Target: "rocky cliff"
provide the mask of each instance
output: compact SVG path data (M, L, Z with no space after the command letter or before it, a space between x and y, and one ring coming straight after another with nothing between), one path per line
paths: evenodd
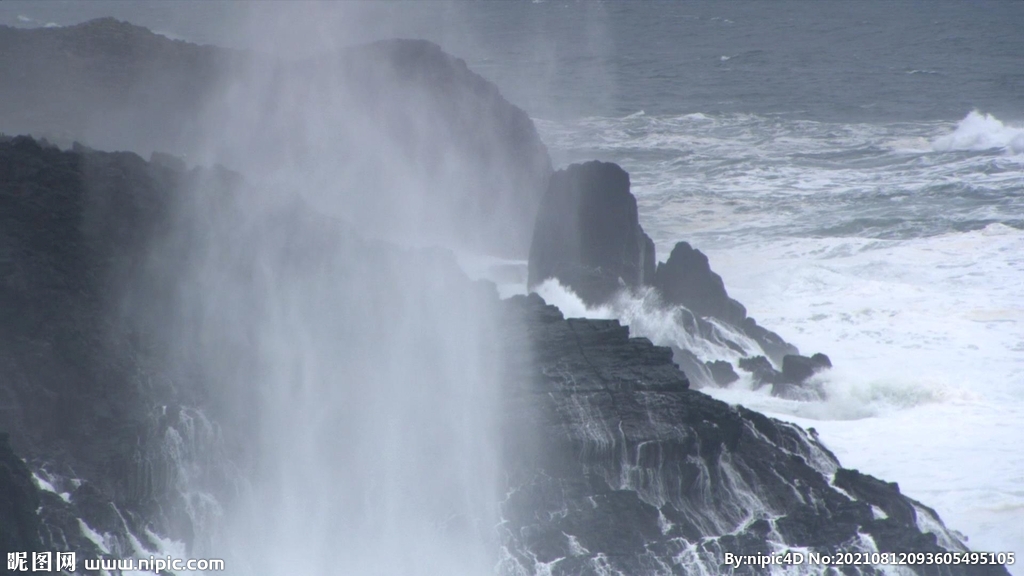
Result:
M63 28L27 29L0 27L0 109L0 134L31 134L67 145L75 140L105 150L129 150L147 156L154 151L173 153L204 163L215 161L259 179L284 165L310 173L317 186L330 186L349 219L373 236L393 236L422 221L431 223L418 233L452 229L452 237L438 238L500 255L525 256L536 211L552 168L548 153L527 113L506 101L496 87L430 41L388 40L296 61L168 39L137 26L107 18ZM346 168L339 168L337 159L347 158Z
M616 321L569 320L535 296L498 301L491 286L467 281L450 255L365 241L344 224L297 199L263 208L250 181L223 168L192 169L172 156L101 152L78 144L62 149L25 136L0 139L0 545L0 551L76 551L83 557L145 556L158 551L158 537L181 541L192 554L239 492L237 483L260 471L260 436L307 429L317 462L377 441L354 436L318 436L310 421L273 420L273 404L304 393L297 388L268 389L260 356L279 351L250 319L287 295L288 316L317 325L306 347L370 382L397 383L396 399L430 425L438 416L415 411L435 389L408 385L451 368L433 354L436 335L390 330L416 314L417 325L479 326L473 311L496 312L493 331L450 341L500 350L501 509L499 571L504 574L763 573L724 566L725 553L967 550L929 508L900 494L897 486L845 469L810 433L694 391L673 360L680 353L634 337ZM97 118L144 123L147 142L189 145L191 125L173 126L208 101L206 78L238 65L303 78L326 68L314 60L286 72L245 55L175 43L122 23L105 20L56 31L0 31L0 75L15 74L23 83L0 83L1 121L74 138ZM547 181L546 162L531 127L488 84L431 44L399 42L362 47L341 58L340 78L381 76L347 99L379 115L412 94L438 90L425 110L436 112L437 123L416 124L424 108L412 107L381 123L381 137L406 141L405 159L420 167L436 165L431 136L453 123L445 142L487 152L470 158L474 187L493 179L511 184L499 196L464 209L487 212L525 193L518 219L531 212L529 182ZM565 252L553 234L552 253L581 257L603 286L642 286L658 280L624 170L599 164L607 189L576 216L610 226L590 231L577 252ZM364 387L323 387L307 397L330 425L360 417ZM370 362L396 333L406 337L402 351L422 349L420 360L396 379L374 381L382 366ZM158 100L152 62L164 62L196 96ZM463 459L451 450L424 461L442 470L430 479L444 484ZM570 211L592 187L559 175L552 189L566 192ZM907 567L919 574L1006 574L1001 568ZM478 115L492 115L493 139L473 140ZM436 307L438 292L467 306L455 310ZM802 374L818 365L789 361L782 373ZM397 83L409 89L393 100L375 98ZM698 255L688 252L672 261L695 262L717 288ZM436 185L444 180L417 169L404 174ZM695 329L714 331L712 321L690 314ZM186 290L203 290L207 309L199 308ZM560 207L537 221L565 222ZM438 202L459 204L468 188ZM529 166L519 177L504 173L525 162ZM703 293L682 285L680 299ZM293 281L308 290L281 293ZM424 288L395 290L400 282ZM877 574L869 567L845 573ZM275 473L279 461L261 464ZM285 93L270 93L264 106Z
M399 269L412 268L428 285L499 306L501 320L488 338L504 359L501 402L505 500L501 504L501 572L511 574L693 573L724 573L724 554L758 554L789 548L807 551L931 551L967 549L928 507L902 496L896 486L841 468L835 457L805 431L695 392L672 361L672 351L633 337L617 321L568 320L534 295L498 303L492 288L467 282L449 257L404 252L358 240L337 223L297 205L255 224L248 244L278 247L257 261L241 256L226 274L253 278L250 289L230 295L242 312L259 313L254 305L268 289L252 265L269 266L280 276L312 274L331 290L325 246L345 247L343 274L366 302L380 296ZM0 141L0 179L3 341L0 395L4 400L3 426L21 461L2 439L0 455L0 542L5 546L77 551L84 557L137 555L157 552L157 534L193 544L198 501L187 488L216 485L248 470L253 458L250 425L260 415L253 386L232 387L217 395L216 372L187 372L187 355L169 363L167 350L174 348L144 309L174 306L175 292L196 251L163 243L161 235L169 226L188 227L174 207L177 192L201 184L215 203L245 201L243 179L226 172L192 170L146 161L130 153L109 154L82 148L67 152L24 137ZM217 354L253 360L252 343L225 341L232 333L218 334ZM417 301L356 325L362 330L426 307ZM971 572L938 566L912 567L920 574L1005 573L995 567ZM203 418L210 418L220 433L203 437ZM190 354L203 354L202 338L190 343ZM317 302L308 302L309 314L324 315ZM162 260L155 270L145 254L158 254ZM197 223L187 237L210 229ZM337 318L350 326L356 315Z
M535 296L513 298L505 304L511 329L507 340L514 376L508 385L507 453L517 455L508 464L509 479L502 526L506 547L504 567L514 574L765 574L765 567L726 568L725 554L757 556L790 551L823 553L967 550L954 533L944 528L935 511L901 494L897 485L842 468L835 456L806 431L737 406L731 406L689 388L687 380L671 361L671 350L654 346L645 338L633 338L617 321L564 319L558 310ZM907 567L910 572L921 574L1006 574L1004 567L932 566ZM839 567L843 574L882 574L880 567ZM787 567L787 573L826 574L826 566Z
M742 356L734 367L728 358L699 356L693 350L675 345L675 358L696 386L729 384L737 379L734 368L750 372L756 385L771 384L774 394L811 398L819 392L799 386L817 371L832 367L827 357L813 362L777 334L757 324L742 304L729 296L722 278L712 270L707 256L684 241L677 243L666 261L656 265L655 245L640 226L635 197L631 194L629 175L618 165L594 161L570 166L554 173L539 210L530 249L528 288L532 290L548 279L555 279L575 293L591 308L609 304L624 294L628 297L653 288L657 307L674 314L678 327L697 339L715 342L716 346Z

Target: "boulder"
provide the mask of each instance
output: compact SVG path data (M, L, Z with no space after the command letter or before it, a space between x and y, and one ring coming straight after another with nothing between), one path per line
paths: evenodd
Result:
M720 386L726 386L738 380L739 378L730 362L720 360L715 361L710 361L705 363L710 372L715 383Z
M738 363L739 368L743 370L751 373L755 389L767 384L773 385L782 380L781 373L777 371L768 359L764 356L756 356L740 359Z
M639 223L636 199L630 192L629 174L616 164L593 161L582 164L575 164L554 174L538 210L530 251L528 278L528 287L532 289L549 278L555 278L571 289L588 305L598 305L606 302L622 289L639 287L653 282L655 257L653 241L645 234Z
M811 357L802 356L793 354L783 356L782 371L777 370L768 358L761 356L750 357L741 359L737 365L742 369L751 373L755 389L765 385L772 385L772 395L801 400L820 399L824 398L824 390L819 387L806 385L807 379L818 372L831 367L831 362L826 355L819 353Z
M784 356L782 364L782 377L785 382L790 383L798 384L803 382L821 370L832 368L831 362L827 355L821 353L817 353L810 357L798 355L788 355Z

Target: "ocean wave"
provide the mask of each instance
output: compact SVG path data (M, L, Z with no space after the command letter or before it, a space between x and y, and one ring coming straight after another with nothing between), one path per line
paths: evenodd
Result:
M990 114L983 114L976 110L971 112L959 122L953 132L939 137L932 141L932 148L936 151L949 151L966 150L979 151L995 149L1000 149L1013 154L1024 154L1024 127L1008 125Z
M657 345L677 347L689 351L702 361L726 360L734 363L742 357L767 354L753 340L727 324L711 320L711 333L699 334L690 323L680 321L680 314L690 315L683 306L665 306L657 292L651 288L635 291L622 291L607 304L596 307L589 307L569 288L564 286L555 279L549 279L536 287L536 292L548 303L557 307L566 318L615 319L630 327L631 335L646 337ZM729 346L727 340L742 349L742 353Z
M789 416L811 420L855 420L874 417L931 403L974 399L971 394L947 383L905 378L865 378L858 367L838 367L813 377L813 383L827 393L824 401L807 401L779 398L771 395L768 387L756 388L749 374L739 369L740 380L725 388L703 388L702 391L729 403L739 404L780 416ZM705 338L688 330L678 321L676 308L662 306L655 293L650 290L638 293L622 292L608 304L590 308L570 289L551 278L536 288L536 292L550 304L556 306L566 318L616 319L630 328L631 336L646 337L657 345L678 347L689 351L702 361L726 360L734 364L742 357L765 354L754 342L719 323L713 323L722 336L740 344L744 350L742 354L714 338Z

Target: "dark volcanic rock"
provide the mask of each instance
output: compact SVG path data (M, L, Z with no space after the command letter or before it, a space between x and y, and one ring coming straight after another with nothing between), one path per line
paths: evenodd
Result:
M162 344L144 332L166 322L165 314L175 287L173 277L181 271L172 261L154 262L149 249L172 219L172 198L178 189L201 175L147 162L133 153L101 153L79 146L67 152L25 137L0 138L0 396L3 400L3 424L15 449L38 468L51 468L64 477L85 480L79 489L63 487L80 507L74 511L52 493L42 492L46 540L61 549L82 538L77 518L83 513L93 523L89 510L117 516L109 534L125 542L124 553L133 553L127 530L135 529L134 538L146 542L145 526L169 528L159 518L161 510L185 508L173 486L176 469L163 445L170 428L184 429L176 419L185 388L172 385L152 347ZM200 178L211 186L230 175L210 170ZM185 540L188 530L172 532ZM77 550L89 549L84 539Z
M782 376L785 381L789 383L801 383L818 372L832 367L830 360L825 354L817 353L811 357L807 357L798 355L788 355L784 356L782 364Z
M798 546L825 553L863 550L862 534L871 536L882 550L967 550L945 528L923 534L915 520L920 514L941 527L935 512L902 495L892 485L840 468L834 456L803 430L739 407L730 406L688 388L667 354L643 339L633 339L613 321L562 320L557 310L533 295L507 301L508 339L509 384L506 391L505 430L508 485L501 526L509 556L500 568L513 573L534 573L541 568L555 575L720 573L725 553L754 554ZM958 567L918 566L909 569L921 574L960 574ZM978 573L1006 574L1001 567L987 567ZM880 574L874 567L864 567L852 573ZM743 568L733 573L758 575L759 569Z
M782 375L774 368L769 360L764 355L740 359L738 363L739 368L752 374L755 389L767 384L775 384L782 381Z
M806 381L812 376L819 371L831 368L831 363L826 355L819 353L809 358L801 355L787 355L783 357L782 370L772 383L772 394L778 396L801 400L819 400L824 399L826 395L823 387L819 385L813 385Z
M715 383L721 386L726 386L738 380L739 376L735 372L731 363L724 361L714 361L705 363L709 370Z
M719 572L725 553L769 553L773 545L806 546L819 552L863 549L862 535L870 535L882 550L966 549L942 526L934 512L899 493L895 486L840 469L834 456L798 428L690 390L686 376L674 364L672 351L633 337L616 320L566 320L537 296L517 297L501 305L504 312L500 344L506 354L503 378L503 463L507 494L500 529L508 553L502 568L535 573L543 562L553 575ZM161 439L184 433L183 420L198 421L186 402L203 402L221 425L235 464L245 461L246 431L233 417L252 418L253 383L259 374L251 365L251 341L230 342L218 331L208 336L221 343L209 353L236 358L255 378L227 388L223 399L153 360L153 347L173 348L171 342L147 333L164 317L141 312L149 308L189 312L173 300L180 276L187 277L195 248L189 241L155 251L160 267L143 254L176 217L174 191L198 181L226 180L208 205L246 200L233 195L231 174L182 173L131 155L78 150L69 153L27 139L0 140L0 389L13 446L47 477L61 495L34 488L28 468L0 442L0 536L4 545L75 551L90 558L101 554L82 533L78 519L106 535L111 557L132 556L135 540L151 550L150 531L190 540ZM420 262L416 278L460 296L494 300L493 287L470 284L460 275L452 256L419 251L408 253L355 240L336 223L298 206L275 212L243 231L241 247L260 246L261 260L231 253L231 259L212 262L215 270L247 279L246 288L230 294L244 318L268 288L254 270L271 265L280 276L302 275L328 293L343 279L362 303L381 296L394 272ZM410 302L407 307L379 306L372 317L337 316L360 334L424 309L432 314L429 300ZM325 258L327 245L364 257L353 268L326 275L337 264ZM185 238L234 230L242 224L213 220L188 229ZM190 463L196 469L215 471L220 452ZM359 338L345 343L358 356L361 346L379 346L377 338ZM324 315L319 302L302 302L304 315ZM956 574L945 567L915 567L922 574ZM216 211L200 211L203 218L218 218ZM216 373L200 373L198 379L215 380ZM917 524L940 527L922 534ZM1006 574L997 567L977 573Z
M765 385L771 385L773 395L805 400L820 399L824 398L824 391L817 387L810 387L805 385L806 380L819 371L831 368L831 362L826 355L819 353L809 358L804 356L796 355L787 355L783 357L782 372L778 371L766 357L762 356L743 358L737 363L740 368L752 374L755 389Z
M180 171L181 164L163 157L151 164L132 153L102 153L78 145L68 152L25 137L0 138L0 412L14 448L61 493L24 491L23 469L0 481L0 491L11 489L38 518L43 548L99 556L78 519L103 536L112 556L125 558L156 547L150 532L193 545L200 535L193 524L231 504L232 482L255 462L253 437L261 391L260 349L252 337L271 290L290 281L318 294L293 310L312 325L326 317L359 334L344 346L352 355L367 354L412 314L444 314L446 321L480 322L469 310L444 310L423 294L440 294L468 303L481 298L496 306L495 288L468 282L451 254L441 251L403 250L357 238L338 222L295 202L257 210L238 176L221 169ZM343 284L357 311L326 313L323 301ZM393 294L414 280L419 289L404 306ZM3 529L24 525L17 508L0 520ZM337 342L323 336L325 348Z
M40 498L29 469L23 461L15 455L10 446L8 434L0 432L0 552L42 550L42 545L39 534L41 527L41 523L36 511L39 507Z
M685 306L699 316L710 316L734 325L759 344L768 356L778 363L785 354L797 354L797 349L783 340L780 336L757 325L752 318L747 317L745 307L737 301L729 297L721 277L712 271L707 256L685 242L679 242L673 249L667 261L658 265L654 283L667 303Z
M538 211L529 256L528 287L532 289L547 279L556 278L591 305L604 303L622 288L634 288L651 282L654 276L655 253L653 243L639 224L636 200L630 192L629 175L617 165L595 161L571 166L554 174Z
M746 317L746 310L741 304L728 296L723 282L720 276L711 270L707 256L698 250L694 249L686 242L679 242L673 249L667 261L658 265L654 284L661 292L667 303L683 305L698 315L715 317L736 325L740 325Z
M74 139L102 149L131 150L148 157L152 150L205 159L213 152L218 161L257 177L290 162L313 177L330 184L351 218L377 237L400 233L412 223L425 222L425 230L455 230L454 240L474 249L515 256L525 256L538 206L552 170L548 154L527 114L504 99L495 85L468 69L464 61L443 52L436 44L417 40L387 40L295 62L282 62L266 56L168 39L140 27L108 18L52 29L0 28L0 133L41 135L68 146ZM348 158L348 170L337 173L337 158ZM404 217L388 219L381 212Z
M527 285L532 291L546 279L554 278L574 292L589 306L607 304L622 290L634 289L634 295L657 302L658 309L674 314L679 327L692 336L745 355L751 353L748 337L776 364L781 363L784 355L799 353L796 348L746 315L743 305L729 297L721 277L712 271L707 256L684 242L677 243L667 262L656 265L654 244L639 224L636 200L630 192L629 175L616 164L596 162L572 165L553 176L538 213L530 250ZM717 379L705 363L716 358L699 358L692 352L675 346L675 357L696 387L735 380L722 372ZM716 326L715 322L725 323L725 327Z

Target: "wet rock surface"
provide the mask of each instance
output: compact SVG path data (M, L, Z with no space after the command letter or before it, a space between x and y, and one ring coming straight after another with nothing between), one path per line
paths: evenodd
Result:
M667 349L652 346L645 338L629 338L627 330L610 321L563 319L558 311L533 295L513 298L504 304L510 325L519 327L507 339L511 369L505 425L508 482L502 526L507 554L504 567L525 573L576 574L685 574L722 572L725 553L755 555L792 547L827 553L864 550L873 544L880 551L942 551L939 541L966 549L947 532L921 532L924 519L939 527L934 511L899 493L898 487L841 467L834 456L805 431L740 407L730 406L689 388ZM915 566L908 569L919 574L1007 574L1002 567ZM874 567L860 567L843 573L880 574ZM732 573L762 574L761 568L743 567Z
M232 390L220 397L202 382L216 375L172 369L159 352L176 349L158 327L174 307L177 276L195 253L191 242L176 244L162 234L182 226L193 234L215 233L217 226L190 224L173 209L178 190L204 185L214 194L211 203L245 201L230 194L241 178L223 169L191 170L176 157L154 155L151 163L132 153L105 153L78 146L65 151L28 138L0 138L0 550L75 550L83 556L100 557L92 532L105 534L109 557L127 557L155 547L151 533L193 544L192 519L183 512L181 458L195 469L216 476L219 453L188 452L189 446L204 445L201 413L194 409L202 404L225 430L236 430L221 440L243 464L249 456L244 428L235 426L251 416L250 400ZM900 494L897 486L841 467L829 451L800 429L690 390L690 380L672 361L687 352L696 372L729 375L688 352L655 346L613 320L567 320L535 295L501 302L504 323L494 335L505 353L503 428L506 495L500 528L504 552L501 568L512 574L723 573L724 555L774 552L773 544L825 551L874 549L917 552L966 549L930 509ZM202 128L194 123L197 105L223 66L250 65L249 56L175 42L109 19L53 31L0 31L0 130L37 131L42 127L60 138L83 137L98 144L116 136L98 129L110 120L141 138L113 146L139 149L152 145L178 154ZM276 220L258 221L249 232L254 246L264 240L277 248L266 257L277 272L298 274L322 270L317 247L340 245L364 258L347 276L369 299L391 278L386 271L426 260L426 281L494 300L492 287L468 285L448 255L403 254L390 247L361 242L336 222L297 205ZM364 48L351 65L357 71L364 58L384 60L412 83L440 87L441 101L469 84L468 91L510 139L488 153L528 165L521 182L546 181L546 156L521 116L463 69L464 65L426 44L388 43ZM608 202L584 221L603 223L606 207L614 230L588 231L598 248L584 262L581 283L594 280L594 299L615 285L648 286L654 273L653 246L636 223L635 201L621 194L624 172L605 165L594 169L612 176ZM781 341L725 300L705 257L690 249L698 286L711 287L707 307L738 323L751 338L775 342L777 350L789 350ZM749 364L768 384L805 374L803 359L778 372L766 357ZM1007 574L999 567L918 566L909 569L921 574ZM226 342L217 351L243 364L246 342ZM528 192L513 218L527 218L532 226L534 201ZM714 334L709 320L683 314L701 334ZM227 272L254 278L253 256ZM488 210L520 197L496 196L477 207ZM431 132L414 133L411 143L422 150ZM232 296L258 302L262 286L253 281L253 293ZM449 119L467 131L474 117ZM496 250L515 250L520 237ZM224 478L189 478L200 485ZM671 292L681 299L705 293ZM462 101L443 114L465 109Z
M531 289L549 278L556 278L565 285L571 287L584 302L592 306L605 303L616 293L625 288L635 288L651 283L654 277L655 252L653 242L644 232L639 223L636 200L630 192L629 175L616 164L595 161L571 166L554 174L539 208L530 249L528 285Z
M39 494L33 481L31 472L25 462L15 455L9 444L9 434L0 432L0 519L0 551L18 551L39 550L42 545L40 538L40 520L36 512L40 504Z
M820 368L818 363L809 374L801 360L791 360L785 377L773 375L788 355L799 359L797 348L747 315L745 306L729 296L722 278L712 270L707 256L686 242L677 243L666 261L656 265L655 247L639 223L636 201L630 190L629 174L616 164L593 161L568 167L555 173L539 209L531 245L527 286L532 290L549 278L556 279L591 307L609 304L621 293L639 293L653 286L663 308L674 313L677 324L692 336L711 341L742 356L750 354L751 342L767 360L770 368L755 375L755 386L779 381L779 386L773 386L773 393L786 396L810 396L819 392L802 390L799 385ZM731 363L732 359L699 357L694 351L675 347L675 358L696 386L729 384L735 380L721 363ZM726 325L723 330L715 322Z
M147 542L146 527L188 542L191 529L174 511L183 509L183 496L174 490L178 472L167 451L169 440L194 433L182 402L198 402L174 382L153 348L161 343L148 334L173 289L169 277L147 274L152 264L149 250L171 219L172 196L200 175L146 161L132 153L100 153L79 145L68 151L26 137L0 138L0 397L4 400L0 428L10 436L11 446L49 486L21 493L40 502L38 541L47 550L75 550L98 557L99 550L79 525L80 518L99 533L111 535L110 555L133 555L133 540ZM232 177L214 170L202 176L209 182Z
M612 568L627 574L721 572L724 555L768 553L771 542L823 551L864 550L867 536L882 551L965 549L951 532L921 532L918 525L941 526L934 511L900 494L896 486L840 467L834 456L803 430L695 392L673 361L673 351L634 337L615 320L568 320L535 295L497 303L492 287L467 282L450 255L407 252L359 241L335 222L296 206L253 228L253 236L278 248L266 254L282 274L323 272L322 245L344 246L365 258L347 277L364 285L367 298L392 279L388 271L423 262L431 283L500 305L502 323L494 335L506 358L502 383L505 496L500 530L505 552L501 567L511 573L601 574ZM231 388L230 402L182 376L172 378L153 350L170 345L154 337L156 317L135 314L125 323L111 301L173 304L173 296L159 291L174 279L148 268L143 254L173 217L173 192L199 176L128 154L109 154L81 148L66 152L23 137L0 141L0 215L3 219L3 360L0 387L12 451L0 441L0 542L5 546L38 546L45 550L76 551L83 557L122 557L157 548L151 533L191 543L193 530L167 454L177 436L201 443L199 403L222 424L235 463L245 462L245 429L236 419L251 415L245 395ZM214 202L229 201L237 176L214 171L200 181L224 180ZM161 258L179 260L184 271L191 244L161 248ZM218 467L186 453L193 467L216 474ZM914 568L921 574L967 573L939 566ZM108 553L98 549L89 531L104 535ZM252 274L249 260L242 258L238 274ZM260 298L257 282L253 294L237 294L235 299ZM968 573L1006 573L993 568Z
M710 372L714 382L720 386L728 386L739 379L731 363L724 361L714 361L705 363Z

